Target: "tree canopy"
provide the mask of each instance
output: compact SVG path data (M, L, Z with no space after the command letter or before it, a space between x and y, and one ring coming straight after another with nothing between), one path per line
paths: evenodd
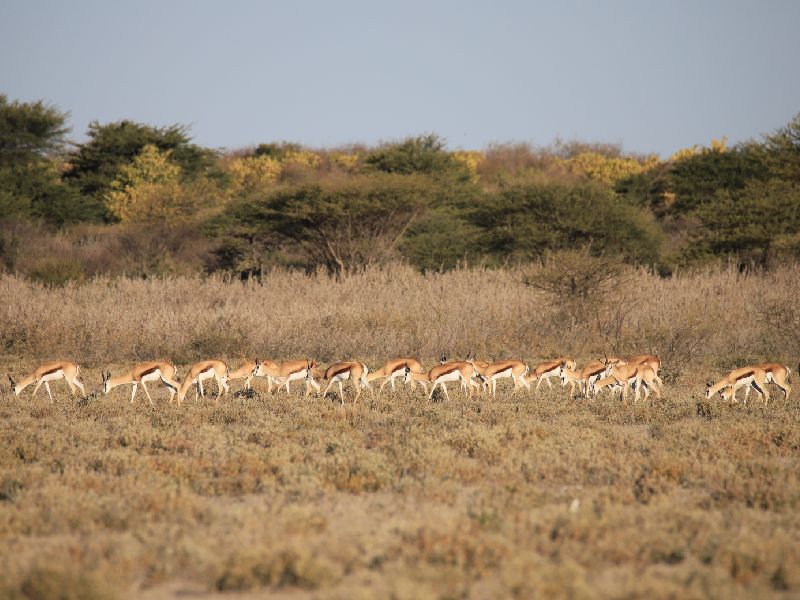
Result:
M180 167L184 177L192 178L213 164L214 152L191 143L187 127L180 125L157 127L125 120L108 124L92 122L87 133L88 139L69 157L68 170L63 178L85 196L101 198L109 192L112 183L119 175L122 168L133 161L146 146L152 146L161 151L170 151L172 160ZM89 215L90 219L102 218L108 220L110 216L107 210L103 215Z
M27 253L34 256L26 237L33 230L53 243L46 253L70 252L87 272L129 272L134 254L137 271L196 273L201 268L251 274L275 264L326 269L338 275L393 260L403 260L420 269L449 269L465 261L490 265L538 261L580 248L580 257L648 265L663 272L720 259L738 261L741 267L768 268L777 261L800 259L800 113L770 135L728 146L726 137L679 150L668 158L624 152L621 145L558 140L546 147L524 143L494 144L483 150L448 149L445 139L431 132L373 146L355 145L317 150L292 141L268 141L238 150L216 151L194 144L185 125L157 126L126 120L110 123L92 122L80 143L68 141L67 113L41 100L32 102L13 101L0 94L0 268L18 268ZM105 251L91 247L101 239L110 240Z

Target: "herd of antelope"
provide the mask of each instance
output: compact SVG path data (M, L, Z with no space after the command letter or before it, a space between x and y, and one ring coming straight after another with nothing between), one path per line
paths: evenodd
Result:
M467 397L485 391L495 397L498 379L512 379L515 392L521 389L531 390L531 383L536 382L535 392L544 381L552 388L551 378L557 378L563 386L570 385L570 396L580 395L586 399L608 389L612 395L618 392L626 402L629 388L634 388L636 403L642 390L645 401L652 390L660 400L662 391L662 381L658 375L662 363L656 355L642 355L624 358L613 356L591 361L580 370L572 358L566 357L540 362L532 371L524 361L516 360L486 362L476 360L474 355L469 355L462 361L449 361L443 356L438 364L426 372L418 360L409 358L388 361L379 369L372 371L362 361L335 362L323 371L315 361L307 359L278 362L267 360L248 361L232 372L223 360L205 360L192 364L182 382L178 381L176 367L169 361L151 361L137 364L128 372L113 377L110 372L102 372L103 393L108 394L115 386L132 385L131 400L133 404L139 385L143 390L152 406L153 402L145 383L160 381L168 390L170 403L176 398L180 406L191 386L196 388L196 399L205 396L203 381L214 379L217 385L217 399L229 392L229 381L243 379L245 388L249 390L254 377L266 377L269 394L275 385L290 393L290 382L304 380L306 397L313 388L319 395L321 387L317 379L328 380L323 396L337 383L342 405L344 401L343 382L352 382L356 401L364 388L375 394L370 382L382 380L378 394L389 384L394 391L397 378L413 386L416 381L431 400L437 387L441 388L449 401L446 382L459 382ZM769 399L768 383L774 383L782 390L786 399L790 394L790 369L778 362L735 369L715 384L709 383L705 395L709 400L718 392L724 400L735 401L736 390L745 386L745 404L752 388L757 392L766 404ZM79 379L80 367L71 361L54 361L42 365L18 383L8 376L15 396L34 383L34 396L43 383L52 403L49 382L64 378L73 397L77 389L86 397L85 387Z

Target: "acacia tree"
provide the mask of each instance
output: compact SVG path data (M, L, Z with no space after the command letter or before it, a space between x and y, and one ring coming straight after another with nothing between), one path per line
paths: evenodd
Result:
M466 165L446 150L445 141L436 134L429 134L420 136L407 138L401 142L384 144L369 154L364 162L373 169L387 173L406 174L449 175L464 180L470 180L470 172Z
M9 102L6 95L0 93L0 165L7 166L18 164L26 164L38 159L50 157L62 150L66 141L65 137L69 130L66 124L67 113L59 111L56 107L46 104L42 101L27 103L17 101Z
M787 181L773 179L766 182L753 181L741 190L730 191L722 190L717 193L715 202L702 207L696 213L702 226L695 233L691 244L684 253L688 260L723 255L737 256L743 263L758 266L767 266L774 257L782 254L797 258L800 254L800 185Z
M411 225L429 206L435 194L435 188L425 178L382 174L370 176L362 176L280 189L264 198L244 203L233 208L224 217L219 232L227 236L233 236L253 247L257 244L266 249L283 242L301 254L309 264L323 265L332 273L345 274L380 263L396 256L397 247ZM231 253L230 243L225 251Z
M60 182L57 157L64 149L69 128L65 125L68 114L42 101L30 102L9 101L6 95L0 94L0 218L38 216L50 219L53 207L68 204L74 199L74 194Z
M800 113L798 113L789 123L772 134L765 137L761 158L769 170L771 176L777 178L800 183Z

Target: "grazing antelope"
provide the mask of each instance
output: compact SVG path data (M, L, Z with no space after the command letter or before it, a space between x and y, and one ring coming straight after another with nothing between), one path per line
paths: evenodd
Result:
M413 381L422 381L434 383L427 399L430 401L432 397L437 385L440 385L444 391L446 397L449 401L449 396L445 383L453 381L461 381L469 389L468 397L471 397L474 390L477 386L471 379L475 374L475 367L468 356L466 361L451 362L438 365L433 367L427 374L415 372L406 366L405 377L406 382Z
M787 366L777 363L764 363L756 366L765 371L766 375L765 383L775 383L784 393L784 400L788 399L792 389L789 383L791 371ZM749 395L751 386L745 387L745 405Z
M475 360L475 354L468 354L464 362L469 362L473 367L473 377L476 376L482 379L483 377L483 372L489 367L491 363L484 361ZM460 385L461 390L467 393L468 384L466 380L461 380ZM471 379L469 381L469 385L481 395L481 387L473 383ZM440 359L440 365L449 364L446 355L443 355Z
M247 360L244 364L237 369L229 372L227 376L227 382L240 379L245 379L245 389L250 389L252 380L255 375L255 372L258 366L258 362L256 361Z
M545 361L536 365L533 371L529 372L526 378L529 383L537 379L537 384L534 391L538 391L542 381L546 381L550 388L552 388L551 377L560 378L560 371L562 364L573 371L576 369L576 362L570 357L562 357L562 358Z
M562 386L570 384L570 396L574 398L575 387L577 386L581 395L588 398L592 384L606 374L607 369L607 365L600 361L595 360L590 362L586 367L579 371L575 369L569 369L563 362L560 371L560 377Z
M266 377L268 385L267 393L271 393L273 385L276 384L276 378L271 373L278 369L279 365L275 361L267 360L257 360L257 366L253 374L254 377Z
M493 397L496 397L496 385L497 379L511 377L514 384L514 390L512 394L516 392L519 388L524 387L530 392L530 385L526 379L529 369L528 365L521 361L517 360L508 360L496 362L479 371L484 379L483 386L491 389Z
M278 365L273 361L265 361L257 360L255 361L246 361L242 366L235 370L228 373L227 380L229 382L233 380L241 379L245 379L245 389L250 389L252 381L254 377L266 377L268 382L268 388L267 393L271 393L275 378L267 372L275 369Z
M411 358L391 360L387 362L380 368L367 374L367 383L379 379L384 378L385 380L381 385L378 392L379 395L385 386L390 383L393 392L395 389L395 379L400 376L405 382L405 372L406 366L413 371L420 373L424 373L421 365L418 360ZM427 394L427 385L425 381L417 381L424 389Z
M750 366L730 371L724 378L714 384L708 382L705 397L710 400L718 391L724 400L734 400L736 391L739 387L746 386L752 386L764 400L766 405L769 400L769 392L765 385L767 376L764 370L757 367Z
M657 355L649 354L639 355L627 358L612 357L608 357L605 362L608 365L610 374L610 368L614 366L631 365L638 365L643 364L652 368L655 374L657 383L660 387L664 384L658 376L658 372L661 367L661 360Z
M155 405L146 386L146 382L160 381L168 388L170 396L169 400L171 404L180 386L175 379L176 375L176 367L168 361L156 360L137 364L127 373L112 377L111 372L101 373L103 380L103 393L107 395L113 388L123 385L132 384L131 403L133 403L139 385L141 385L151 405Z
M340 362L330 365L324 374L324 378L330 381L322 394L323 398L334 383L338 384L342 405L344 405L343 389L342 382L351 380L356 393L353 403L357 401L360 395L362 387L367 387L367 376L369 371L366 365L360 362L352 361L348 362ZM309 369L309 378L313 373L313 369Z
M645 364L652 368L657 375L661 367L661 360L657 355L649 354L639 355L623 359L627 364ZM611 357L610 362L616 357Z
M315 381L315 377L319 377L322 373L317 367L317 362L309 359L295 360L286 361L276 364L270 361L266 361L259 366L259 372L273 377L281 388L285 386L288 395L290 392L289 382L304 380L306 383L306 390L305 395L308 396L312 386L318 394L320 391L320 385ZM269 366L266 362L270 362Z
M86 397L84 385L77 378L80 371L80 367L74 363L67 361L56 361L42 364L30 375L21 380L17 385L9 374L8 378L10 382L15 396L18 396L27 387L35 382L35 386L32 397L34 396L43 382L52 404L53 399L49 385L49 381L57 380L62 378L67 382L72 396L75 396L75 391L76 387L80 390L83 397Z
M636 364L625 364L613 366L610 371L610 376L622 385L622 397L623 401L627 401L627 393L630 385L634 385L635 391L634 402L638 402L639 393L641 388L645 387L644 398L646 401L652 388L660 400L661 398L661 381L657 376L654 369L650 365L645 362Z
M204 397L203 380L214 378L218 386L218 392L216 398L217 402L222 394L228 394L229 388L227 381L228 367L224 361L212 359L198 362L191 366L178 391L178 404L180 405L190 387L196 384L197 388L196 400L199 397Z
M611 392L613 398L617 390L622 391L623 385L615 378L611 376L607 376L594 382L592 389L593 395L596 396L601 393L604 389L608 388Z

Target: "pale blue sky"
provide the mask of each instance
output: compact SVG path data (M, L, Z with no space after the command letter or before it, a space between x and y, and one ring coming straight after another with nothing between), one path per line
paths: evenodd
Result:
M734 142L772 131L800 112L800 0L680 1L417 2L207 1L171 0L102 1L0 0L0 91L18 100L45 99L70 112L74 139L81 139L90 120L108 122L125 118L157 125L188 124L196 141L206 146L234 148L268 141L291 140L314 146L371 143L434 131L445 137L451 148L478 149L492 142L525 141L544 146L557 137L621 143L627 151L667 153L726 134Z

